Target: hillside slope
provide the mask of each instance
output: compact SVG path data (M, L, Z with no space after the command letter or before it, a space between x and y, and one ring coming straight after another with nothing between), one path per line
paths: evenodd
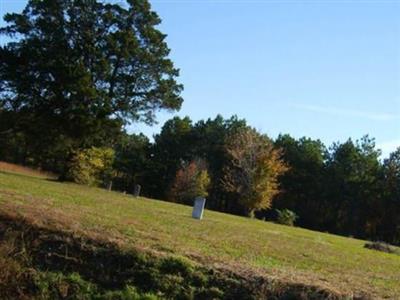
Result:
M204 220L200 221L191 218L191 207L143 198L135 198L129 195L71 184L57 182L37 177L0 171L0 216L4 228L12 228L21 230L21 224L29 224L30 228L44 229L78 238L85 238L111 244L121 251L137 251L163 257L169 255L183 257L188 263L207 268L207 274L211 274L209 270L217 270L231 274L236 274L242 278L266 278L271 281L291 287L313 287L312 291L323 290L330 291L332 295L347 295L354 298L361 297L400 299L400 256L364 249L364 241L296 228L209 211L205 212Z

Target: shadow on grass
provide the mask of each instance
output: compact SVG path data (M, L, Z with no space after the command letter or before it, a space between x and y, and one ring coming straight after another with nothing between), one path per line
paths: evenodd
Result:
M141 293L151 293L169 299L342 299L347 299L343 296L319 287L275 280L254 274L241 274L226 270L211 268L194 264L189 259L172 256L150 254L143 251L125 251L111 243L93 239L89 237L80 237L70 233L60 231L53 228L47 228L32 224L27 221L8 215L0 215L0 243L12 243L14 250L9 252L9 256L26 268L38 272L51 272L68 278L71 274L76 274L86 283L94 286L97 293L105 293L123 289L127 286L132 286ZM36 292L35 282L27 282L25 287L22 282L15 281L11 284L17 285L21 289L27 288L32 293ZM69 295L72 300L80 297L79 291L70 291L76 294ZM22 249L24 254L21 258Z

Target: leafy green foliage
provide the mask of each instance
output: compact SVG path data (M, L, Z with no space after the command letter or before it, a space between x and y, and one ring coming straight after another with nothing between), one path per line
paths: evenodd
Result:
M354 236L365 237L369 229L367 228L369 222L373 221L368 214L373 212L379 188L379 176L380 168L379 159L380 151L375 149L375 141L366 136L359 141L354 142L350 139L346 142L342 144L334 144L326 164L328 176L326 178L326 189L329 193L327 199L330 203L334 203L326 217L330 222L335 223L335 231L341 233L346 233Z
M112 174L112 166L114 158L114 150L107 148L99 148L93 147L88 149L82 150L76 153L72 159L69 168L68 179L80 184L91 185L99 185L102 183L106 183L111 180Z
M133 134L130 135L124 134L119 142L115 146L115 158L113 166L115 172L115 176L113 179L113 185L114 189L132 192L134 184L139 184L147 189L148 189L148 184L145 180L147 173L151 167L151 162L149 154L151 145L149 139L142 134L137 135Z
M77 273L66 274L59 272L37 272L33 279L33 283L36 289L35 294L36 297L42 299L68 299L87 300L91 299L96 300L156 300L160 298L155 295L148 293L140 293L134 286L126 285L123 289L113 290L105 290L97 285L85 280Z
M30 0L23 12L7 14L4 19L8 25L0 29L0 34L7 36L13 40L0 47L1 62L0 67L0 114L7 117L7 123L0 130L9 131L13 134L22 133L27 147L25 154L32 156L38 165L54 166L54 160L67 161L71 152L93 146L111 146L119 136L123 125L132 122L142 121L151 124L155 122L155 112L161 109L175 110L180 108L182 101L180 94L183 86L175 82L179 72L168 57L170 51L165 41L166 35L160 32L157 28L161 21L157 14L152 11L148 1L127 1L124 6L93 0L46 0L40 1Z
M322 202L326 193L325 170L325 163L327 151L321 141L303 137L304 138L296 139L287 134L278 136L274 143L274 146L282 150L282 158L289 167L289 169L279 179L283 193L278 194L273 204L273 208L281 210L288 209L297 212L300 217L297 224L304 227L323 230L321 225L325 220L327 213L321 211ZM271 211L271 219L273 217Z
M293 211L287 209L279 210L277 209L276 211L277 215L276 222L280 224L291 226L295 225L294 224L294 223L298 217Z
M273 204L274 209L289 209L294 211L299 215L298 226L374 240L383 240L390 243L399 244L400 228L398 193L399 179L398 155L399 151L393 152L387 160L379 161L380 151L376 148L374 140L366 136L356 142L350 139L343 143L335 143L328 149L318 140L312 140L308 138L301 138L297 140L287 135L281 135L275 142L276 146L283 150L283 158L291 168L280 179L283 192L277 196ZM257 216L274 219L273 213L264 211Z
M400 245L400 146L394 152L390 154L389 158L385 159L383 163L382 172L379 180L380 184L380 188L379 190L380 196L375 203L374 212L374 223L375 227L373 239L384 240L394 244Z

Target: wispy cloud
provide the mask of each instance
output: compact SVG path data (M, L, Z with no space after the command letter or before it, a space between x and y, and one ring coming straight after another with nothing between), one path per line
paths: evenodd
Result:
M300 104L292 104L293 107L304 110L321 113L328 114L333 116L354 117L362 118L370 120L379 121L389 121L399 119L400 115L393 114L387 113L374 112L370 112L358 110L323 106L314 105Z

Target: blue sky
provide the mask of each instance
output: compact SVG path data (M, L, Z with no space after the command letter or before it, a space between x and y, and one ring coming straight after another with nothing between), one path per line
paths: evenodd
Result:
M335 141L344 141L349 137L356 139L366 134L376 138L376 142L386 155L400 144L400 1L301 1L233 0L219 1L197 0L153 0L151 5L164 21L159 28L168 35L167 41L171 49L171 57L181 72L180 81L186 87L183 93L184 101L181 111L175 114L160 112L158 118L160 124L152 127L135 124L129 128L131 132L143 131L149 136L158 132L164 121L175 115L190 116L194 121L222 114L225 118L235 114L242 118L246 118L249 124L275 138L280 133L289 133L296 137L306 136L320 139L328 145ZM0 0L0 13L21 10L27 2L20 0Z

